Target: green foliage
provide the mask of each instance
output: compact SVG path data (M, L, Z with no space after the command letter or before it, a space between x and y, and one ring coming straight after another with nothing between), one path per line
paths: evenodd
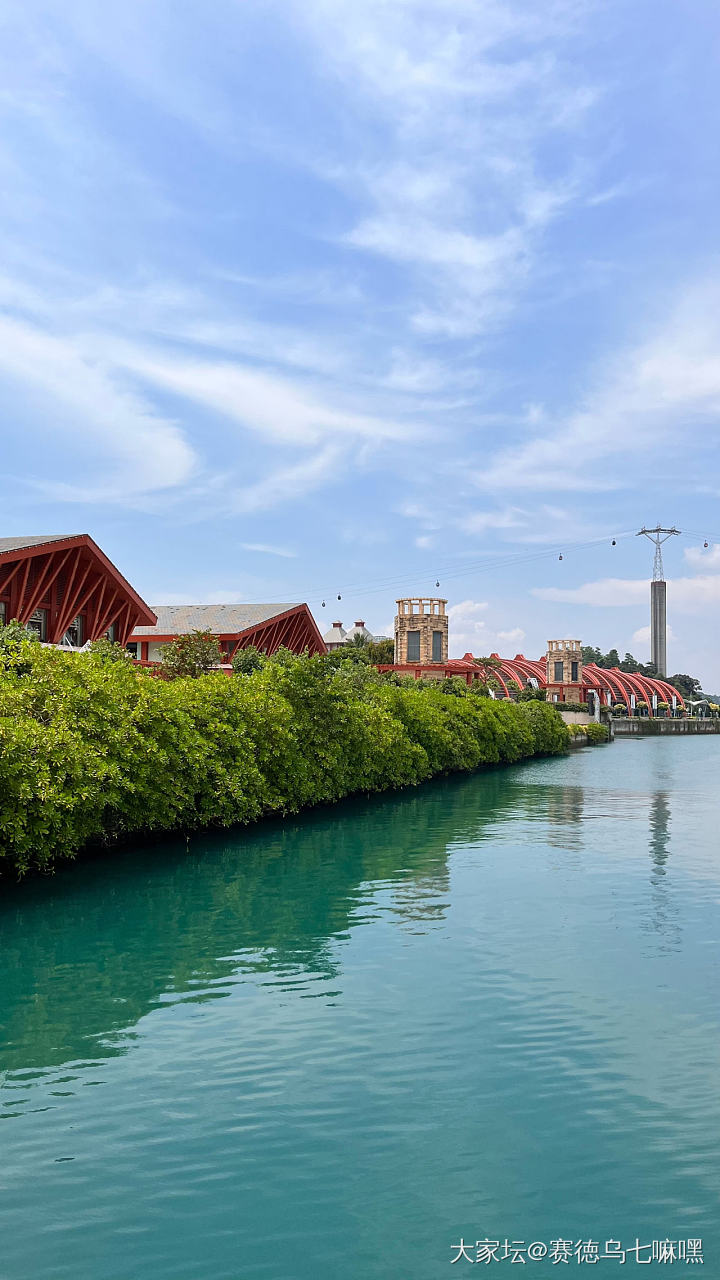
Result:
M345 644L323 656L328 666L337 667L345 663L355 663L367 666L371 663L368 654L368 646L362 637L356 637L362 642L358 644Z
M390 637L379 640L368 642L366 648L369 661L375 664L390 664L394 662L394 640Z
M533 701L520 704L483 698L460 682L449 690L386 679L370 667L352 663L331 664L326 656L296 656L282 650L241 680L221 671L164 681L98 647L81 654L46 648L25 639L0 672L0 866L22 873L33 867L47 870L57 859L71 857L87 843L106 844L136 833L177 831L250 822L268 813L286 813L351 794L416 784L436 774L565 751L568 732L552 705Z
M606 725L592 722L584 725L578 724L569 726L570 735L574 738L584 738L588 745L597 745L608 742L609 736L609 731Z
M191 677L195 678L208 673L222 662L224 658L217 638L208 630L196 629L186 635L180 635L176 639L161 647L161 656L164 673L170 678Z
M538 688L529 685L514 695L515 700L519 702L530 701L546 701L546 690Z
M122 645L103 636L89 644L86 651L102 662L121 662L132 665L133 658L130 652Z
M0 664L4 665L17 659L24 645L39 643L37 635L29 630L15 619L4 624L0 623Z
M696 700L702 697L701 681L689 675L681 673L668 677L668 683L678 690L683 699Z
M613 648L605 654L598 648L591 646L582 646L582 653L583 663L592 663L603 669L617 668L623 672L631 674L636 673L651 677L657 674L654 663L641 664L631 653L626 652L624 658L621 660L617 649Z
M258 670L263 666L267 660L266 655L261 652L256 646L250 646L238 650L234 655L232 661L232 669L234 674L243 675L249 675Z

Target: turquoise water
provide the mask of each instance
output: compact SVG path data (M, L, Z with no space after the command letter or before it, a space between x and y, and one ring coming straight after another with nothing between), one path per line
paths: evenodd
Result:
M0 1273L4 1280L182 1280L432 1277L469 1273L466 1260L450 1265L458 1240L604 1241L703 1238L705 1265L680 1273L720 1278L720 1100L719 1041L720 738L639 740L326 809L287 823L140 849L64 869L54 879L3 890L0 1094ZM548 1260L525 1265L528 1278L566 1273ZM591 1275L617 1274L618 1262L607 1259ZM498 1261L486 1274L505 1274L512 1263Z

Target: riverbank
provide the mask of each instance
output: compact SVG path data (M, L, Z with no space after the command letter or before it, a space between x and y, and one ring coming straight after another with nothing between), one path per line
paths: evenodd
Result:
M482 766L563 753L568 749L568 731L550 704L495 702L454 681L442 688L392 681L354 663L333 664L323 657L296 657L283 651L250 675L209 674L196 679L159 680L135 666L121 654L71 654L23 641L15 652L5 655L0 673L0 870L17 877L32 869L45 870L89 845L108 848L135 835L192 831L254 822L268 814L289 814L351 795L397 789L448 773L472 771Z
M614 717L613 722L614 735L619 737L715 734L720 733L720 720L695 718L656 718L644 717L630 718Z

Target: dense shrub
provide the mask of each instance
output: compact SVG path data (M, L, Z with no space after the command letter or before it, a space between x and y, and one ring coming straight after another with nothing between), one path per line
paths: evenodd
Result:
M180 635L173 640L161 646L161 655L163 672L169 679L188 676L195 677L206 674L223 662L224 658L218 638L208 629L195 629L189 633Z
M607 742L609 738L609 731L606 725L596 723L596 722L585 724L577 724L569 726L570 735L575 738L581 738L585 740L585 744L596 745Z
M297 657L282 651L249 674L233 676L221 671L161 681L103 649L81 654L46 648L21 638L0 654L0 868L50 867L55 859L71 857L88 842L108 842L141 832L181 830L248 822L268 813L286 813L351 794L415 784L434 775L566 750L569 735L550 704L498 702L453 689L412 687L383 678L373 668L348 662L336 666L322 657Z

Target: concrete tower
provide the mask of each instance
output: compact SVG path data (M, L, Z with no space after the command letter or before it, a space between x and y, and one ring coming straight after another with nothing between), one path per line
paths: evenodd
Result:
M666 582L662 580L652 580L651 585L651 660L659 676L664 677L667 673L666 635Z
M448 659L448 619L445 609L448 600L437 598L404 598L396 601L397 607L394 628L395 651L394 660L396 664L418 663L425 664L435 663L444 664Z

